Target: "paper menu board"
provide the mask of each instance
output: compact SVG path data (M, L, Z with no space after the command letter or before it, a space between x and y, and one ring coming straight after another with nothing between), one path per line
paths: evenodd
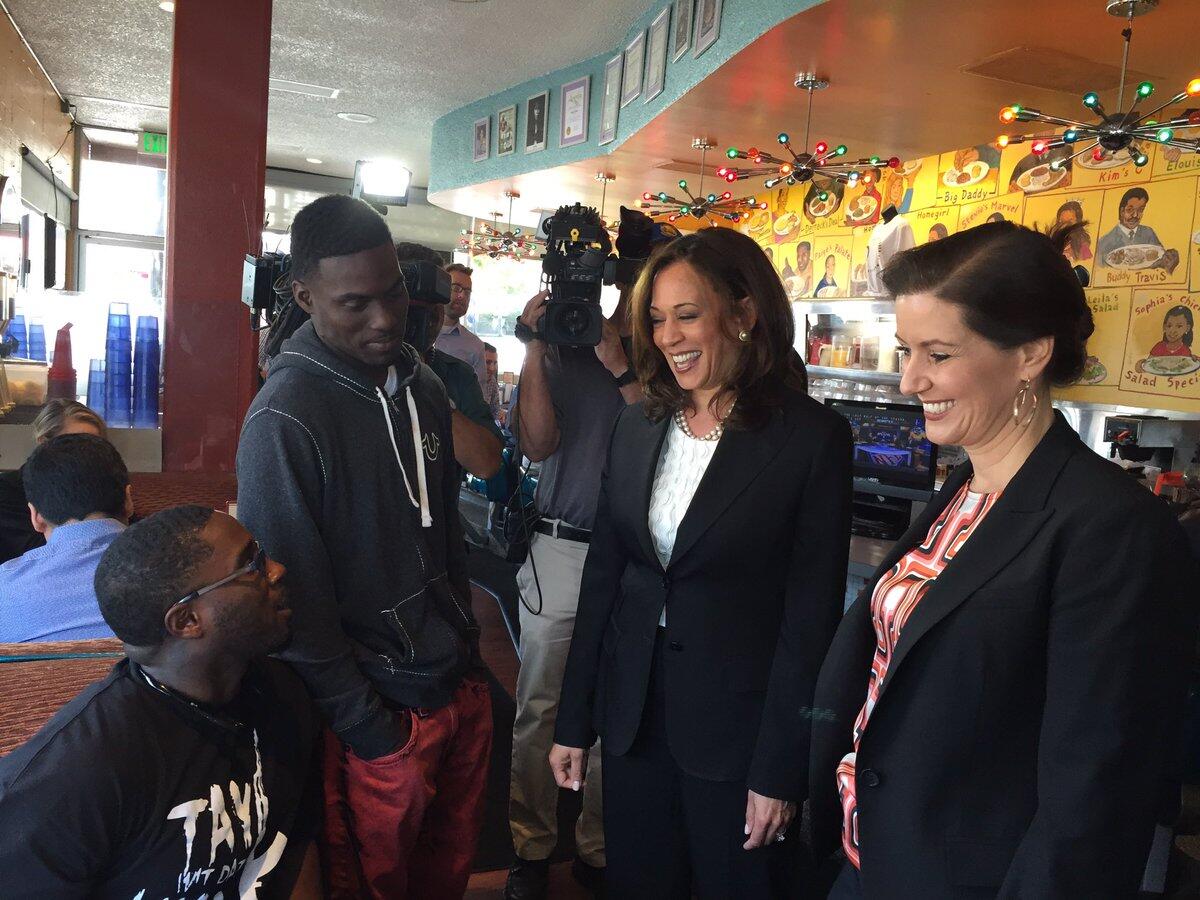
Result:
M941 154L938 167L938 179L936 187L936 204L940 206L957 206L967 202L981 200L995 195L997 191L1000 161L1000 150L990 143Z
M1077 232L1066 248L1065 254L1072 265L1083 266L1091 278L1095 253L1096 228L1101 219L1105 191L1100 190L1074 191L1024 197L1023 225L1044 232L1052 230L1056 225L1083 222L1087 223L1082 232Z
M1179 291L1134 290L1133 294L1120 385L1120 391L1200 401L1200 360L1194 355L1200 348L1193 345L1195 323L1200 317L1200 295Z
M960 209L957 231L961 231L982 224L995 221L1011 221L1020 222L1024 204L1021 195L1006 195L1002 194L992 198L963 205Z
M1132 291L1126 288L1118 289L1098 289L1084 291L1092 313L1095 330L1087 345L1087 360L1079 384L1089 386L1118 386L1121 375L1125 345L1125 332L1129 317Z
M812 273L813 269L811 240L804 239L790 244L764 248L764 251L780 273L780 277L790 300L794 300L812 297L813 289Z
M1140 185L1124 185L1104 191L1103 211L1097 228L1092 283L1096 287L1119 286L1146 287L1161 285L1186 285L1188 280L1188 255L1197 189L1196 178L1187 178Z
M1143 142L1143 146L1148 157L1147 165L1139 167L1129 158L1127 151L1121 151L1114 155L1105 154L1102 159L1096 160L1091 152L1084 153L1075 158L1073 165L1073 188L1106 187L1143 183L1150 179L1156 157L1156 146L1151 142Z
M1200 291L1200 178L1197 182L1197 192L1195 200L1195 211L1189 245L1190 287L1192 291Z
M911 214L907 217L911 224L916 245L920 245L949 236L958 230L959 207L931 207Z
M1176 147L1164 146L1157 146L1151 160L1151 177L1156 180L1161 179L1200 174L1200 153L1187 153Z
M882 209L895 205L898 212L904 214L933 205L936 200L939 156L935 156L906 160L897 169L883 168L879 189L882 199Z
M868 247L871 233L876 226L863 226L854 229L852 236L852 250L850 264L850 277L849 296L858 297L866 296L868 287L867 266Z
M814 237L812 244L812 258L813 296L818 299L825 299L848 296L851 272L853 233Z

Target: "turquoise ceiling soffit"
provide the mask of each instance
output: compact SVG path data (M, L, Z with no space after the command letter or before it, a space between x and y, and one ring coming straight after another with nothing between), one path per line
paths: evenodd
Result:
M531 80L455 110L437 120L433 126L431 170L429 189L432 193L559 166L612 152L708 75L776 25L826 0L724 0L719 39L697 59L690 50L677 62L670 61L675 47L669 42L664 90L647 104L641 96L619 111L616 140L604 146L598 144L605 63L628 45L639 32L645 32L664 8L675 5L669 0L658 0L628 31L622 43L580 63ZM591 81L587 142L566 149L558 146L561 86L589 75ZM549 89L546 150L524 154L525 100ZM516 151L512 155L497 157L497 112L513 104L518 108ZM487 115L491 117L489 159L473 162L473 124Z

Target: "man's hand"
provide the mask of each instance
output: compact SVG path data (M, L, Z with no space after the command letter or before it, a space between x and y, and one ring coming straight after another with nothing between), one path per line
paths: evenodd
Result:
M777 840L777 836L785 833L796 812L796 803L765 797L751 790L748 794L746 813L745 833L748 837L743 849L750 850L769 845Z
M545 307L549 297L549 291L541 291L529 300L519 320L532 330L537 333L539 319L545 314Z
M549 755L549 763L557 785L561 788L568 788L574 791L579 791L584 783L588 757L588 751L584 749L567 747L554 743Z
M595 351L598 359L614 377L618 377L625 373L630 367L629 362L622 345L620 335L616 327L607 319L602 319L602 335L600 343L596 346Z

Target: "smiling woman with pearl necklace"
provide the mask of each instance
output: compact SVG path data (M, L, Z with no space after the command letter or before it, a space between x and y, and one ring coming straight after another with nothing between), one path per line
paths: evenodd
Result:
M712 228L676 240L650 257L631 299L635 366L647 399L623 411L612 435L564 680L550 765L560 786L577 789L585 776L587 751L602 734L608 891L623 898L678 896L690 888L700 896L776 897L789 894L799 840L788 831L805 791L810 719L796 711L811 708L814 677L842 610L848 550L851 440L847 422L806 395L804 365L792 348L795 328L786 294L768 259L752 240L730 229Z

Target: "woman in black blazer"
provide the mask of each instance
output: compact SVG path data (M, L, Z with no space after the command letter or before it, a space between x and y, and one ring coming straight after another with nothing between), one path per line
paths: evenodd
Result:
M1072 383L1082 370L1093 322L1083 291L1062 252L1070 230L1049 237L1009 223L985 224L896 257L883 276L896 301L898 339L909 355L900 389L922 401L932 442L963 445L971 462L955 471L845 615L822 669L815 702L810 796L814 842L821 857L840 846L847 857L830 897L905 898L1120 898L1136 896L1154 829L1157 801L1176 743L1195 631L1196 572L1183 534L1166 505L1087 447L1049 402L1050 386Z
M795 326L779 278L755 242L731 230L716 228L678 239L650 260L638 282L632 306L635 364L648 400L623 412L611 438L562 691L551 763L560 786L579 788L589 748L601 734L608 890L620 898L765 897L782 893L797 840L785 831L805 793L811 701L817 672L842 610L849 535L851 441L847 422L806 396L803 364L792 350Z

